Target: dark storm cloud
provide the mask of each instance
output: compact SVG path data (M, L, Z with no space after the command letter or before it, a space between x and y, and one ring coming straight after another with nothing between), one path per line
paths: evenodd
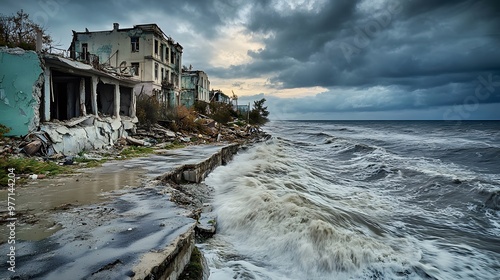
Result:
M499 103L500 83L500 2L493 0L405 0L401 1L391 0L371 1L366 0L306 1L295 7L293 1L265 0L248 1L238 0L200 0L180 2L171 0L163 1L150 0L142 1L105 1L41 0L37 1L3 1L4 12L22 9L46 22L52 33L67 34L63 47L67 48L71 37L71 30L83 31L86 27L92 30L111 29L113 22L120 22L122 27L130 27L135 24L155 22L168 34L185 47L183 62L204 68L211 78L232 79L243 82L248 78L266 78L268 88L300 88L321 86L329 90L316 96L297 99L275 99L283 103L280 109L296 112L351 112L433 108L444 106L461 106L468 103ZM209 65L211 53L206 50L203 42L216 39L223 35L221 27L234 24L243 26L243 32L261 40L262 50L249 49L248 54L251 59L249 63L216 68ZM488 94L476 94L479 76L484 80L491 78ZM57 9L46 3L60 3Z
M312 10L279 11L272 0L254 6L247 26L250 31L270 34L264 42L265 49L250 53L254 59L250 64L231 67L236 70L233 74L254 76L258 73L274 73L269 81L284 88L321 86L332 89L357 89L357 94L377 86L384 86L391 89L392 93L362 95L364 99L373 101L365 106L359 106L349 101L357 98L329 92L297 103L300 107L293 107L294 111L379 110L392 110L400 108L417 108L461 104L467 98L473 97L478 76L492 76L497 84L500 80L500 2L491 0L475 1L464 0L460 1L386 1L380 6L370 6L370 1L326 1L320 9ZM486 98L476 98L479 103L498 103L499 87ZM382 104L376 100L389 100ZM279 64L286 61L286 68ZM334 104L345 104L344 108ZM310 105L306 100L314 100ZM266 65L266 61L273 62Z
M21 9L30 14L31 18L45 26L51 34L62 35L65 45L71 40L71 30L82 31L86 28L92 31L99 30L110 30L114 22L120 23L122 28L131 27L136 24L156 23L169 35L177 35L181 24L189 24L194 32L202 35L204 40L209 40L218 36L218 27L223 23L220 15L221 11L226 10L232 6L226 5L214 5L214 1L195 0L182 2L170 0L159 1L155 0L136 1L128 0L115 0L109 1L89 0L85 1L63 0L15 1L9 0L2 3L4 14L9 14ZM63 34L67 34L67 38Z
M361 1L329 2L318 12L301 12L279 15L273 12L273 6L258 7L248 26L250 30L274 33L265 42L267 47L258 53L253 53L254 63L271 59L278 60L295 60L293 67L281 68L274 68L275 62L268 69L280 71L272 80L283 83L284 87L329 86L370 86L385 82L391 84L404 83L406 77L430 76L431 87L436 81L431 77L437 75L450 75L449 79L440 79L444 82L454 82L456 73L476 73L482 71L497 71L500 63L499 35L493 27L500 22L498 15L490 11L488 19L482 15L491 1L480 1L473 5L471 1L425 1L420 8L421 1L389 2L382 9L371 11L357 11L353 8ZM462 13L450 15L451 11ZM412 16L405 19L405 13Z

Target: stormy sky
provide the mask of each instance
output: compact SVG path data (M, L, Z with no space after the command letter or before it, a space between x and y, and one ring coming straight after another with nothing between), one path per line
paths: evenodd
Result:
M46 27L60 48L67 49L71 40L71 30L80 31L110 30L115 21L123 28L144 23L157 23L163 31L184 47L183 64L208 73L213 89L221 89L228 94L237 93L240 104L265 97L273 119L428 119L443 120L500 119L500 1L492 0L404 0L400 1L384 0L265 0L245 1L241 0L141 1L118 0L104 1L90 0L84 1L60 0L17 1L2 1L2 14L10 14L22 9L36 21Z

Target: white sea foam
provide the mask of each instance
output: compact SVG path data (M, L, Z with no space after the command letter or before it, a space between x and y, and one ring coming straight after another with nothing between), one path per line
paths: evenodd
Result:
M207 178L206 183L214 187L216 191L215 205L219 220L219 229L244 254L279 267L283 264L290 264L289 268L298 273L305 273L319 277L326 274L346 277L369 268L374 263L394 260L406 257L393 249L384 237L383 230L376 220L383 221L391 208L379 198L364 189L355 189L337 186L336 190L343 196L336 199L320 198L313 200L305 193L296 192L286 187L278 174L285 168L293 169L297 173L308 174L297 166L293 167L277 160L280 156L275 143L267 146L263 146L238 157L228 166L219 168ZM327 192L327 186L309 186L309 190L315 188ZM307 182L308 176L303 176L296 185ZM380 213L380 218L373 214ZM269 149L275 149L272 154ZM321 185L320 181L315 183Z
M466 227L478 234L490 234L490 238L498 236L498 211L483 210L476 201L448 199L462 191L464 185L490 190L495 188L494 175L479 175L462 165L416 155L401 155L377 146L357 143L353 139L331 138L331 143L304 146L305 134L293 140L279 139L255 147L238 155L229 165L218 168L206 179L206 183L215 189L214 205L218 216L218 234L204 249L209 257L212 273L211 279L338 279L494 279L496 269L500 269L497 254L465 245L474 235L461 237ZM488 216L479 223L470 217ZM488 230L479 229L485 222L490 223ZM443 240L448 230L451 242ZM344 133L355 133L353 129Z

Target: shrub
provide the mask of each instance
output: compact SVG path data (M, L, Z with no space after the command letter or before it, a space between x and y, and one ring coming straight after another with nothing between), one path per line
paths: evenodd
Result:
M194 110L199 113L205 115L207 114L207 110L208 104L206 102L200 101L196 101L194 105Z
M157 123L160 119L162 112L163 107L158 99L154 96L141 95L137 99L136 114L138 118L140 124L146 126L147 128L151 128L151 126Z
M232 120L232 118L237 116L236 111L235 113L231 105L223 103L214 102L210 104L210 108L211 112L210 117L216 121L223 124L226 124Z
M182 130L188 132L202 133L206 132L206 128L204 124L198 119L197 114L193 109L189 109L184 106L180 106L172 110L169 110L167 114L168 119L174 121L170 126L173 131L177 131Z

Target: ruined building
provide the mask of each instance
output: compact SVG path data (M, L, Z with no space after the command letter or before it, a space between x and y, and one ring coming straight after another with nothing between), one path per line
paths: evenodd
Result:
M181 89L182 87L181 96L181 104L189 108L193 106L195 101L200 101L204 102L208 104L210 101L210 94L209 96L210 88L210 82L207 74L203 71L198 70L194 71L188 70L183 70L181 80Z
M132 28L120 29L116 22L111 31L81 32L73 32L73 39L69 50L55 54L27 51L19 49L0 48L0 123L12 129L8 135L19 136L30 136L43 144L45 154L50 155L56 153L75 154L83 150L99 149L113 144L116 140L133 132L138 121L136 115L136 98L143 94L157 97L161 101L172 107L181 104L181 80L182 46L171 39L155 24L136 25Z
M91 65L53 54L37 54L36 52L19 49L0 48L0 123L12 129L8 135L23 136L30 134L35 138L39 138L45 148L44 153L49 156L54 153L75 154L83 150L99 149L113 144L116 140L134 130L138 121L135 115L136 105L133 89L139 82L135 80L97 69Z
M217 90L211 90L209 93L211 103L212 102L217 102L222 103L231 104L231 98L225 94L219 89Z
M179 95L181 84L182 46L168 36L155 24L136 25L132 28L119 28L119 23L114 23L111 31L97 31L73 32L73 38L70 49L71 57L76 60L91 63L97 60L99 65L110 71L129 76L133 79L141 82L134 86L133 91L137 96L141 94L156 95L159 100L167 103L172 107L180 103Z

